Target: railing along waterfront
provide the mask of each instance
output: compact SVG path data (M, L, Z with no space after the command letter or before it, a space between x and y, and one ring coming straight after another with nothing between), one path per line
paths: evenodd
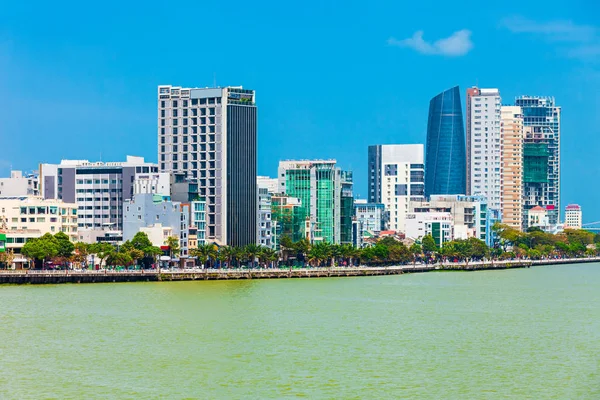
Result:
M108 269L92 270L0 270L0 283L12 283L17 284L32 283L36 284L49 283L87 283L110 282L153 281L199 280L219 280L296 278L389 275L440 270L463 270L467 271L518 268L525 268L533 266L600 262L600 257L588 257L586 258L531 260L490 260L463 262L451 262L428 264L421 263L387 266L363 266L293 267L251 268L247 267L241 268L208 269L196 268L179 269L117 270Z

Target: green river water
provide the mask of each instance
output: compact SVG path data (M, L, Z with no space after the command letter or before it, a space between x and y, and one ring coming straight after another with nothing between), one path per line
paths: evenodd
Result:
M339 399L499 399L600 399L600 263L499 271L471 272L442 272L379 277L156 283L80 284L0 287L0 399L105 399L114 398L275 399L293 397Z

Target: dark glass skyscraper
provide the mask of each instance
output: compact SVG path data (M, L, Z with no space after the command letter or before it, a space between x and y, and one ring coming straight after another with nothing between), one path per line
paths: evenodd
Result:
M438 194L466 194L466 161L465 138L459 88L457 86L441 93L430 101L427 131L425 176L425 192L427 196Z

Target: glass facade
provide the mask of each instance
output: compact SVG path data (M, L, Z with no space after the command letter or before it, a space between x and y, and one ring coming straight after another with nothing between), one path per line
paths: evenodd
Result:
M430 103L427 132L425 176L425 192L427 196L438 194L466 194L466 160L465 137L461 105L459 87L457 86L441 93L432 99Z
M523 147L524 157L524 170L523 189L524 208L523 229L527 228L527 222L526 211L536 206L540 206L550 210L560 210L560 130L561 108L555 104L555 99L551 97L521 96L516 99L515 105L521 107L523 113L524 135L524 143ZM548 222L553 225L559 223L558 212L550 212L548 216Z

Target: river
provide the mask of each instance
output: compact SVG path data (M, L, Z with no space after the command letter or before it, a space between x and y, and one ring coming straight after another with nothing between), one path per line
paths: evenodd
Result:
M600 263L497 271L465 272L438 272L377 277L194 282L174 282L0 286L0 399L56 398L139 398L258 399L294 397L340 399L467 399L520 398L549 399L600 399Z

